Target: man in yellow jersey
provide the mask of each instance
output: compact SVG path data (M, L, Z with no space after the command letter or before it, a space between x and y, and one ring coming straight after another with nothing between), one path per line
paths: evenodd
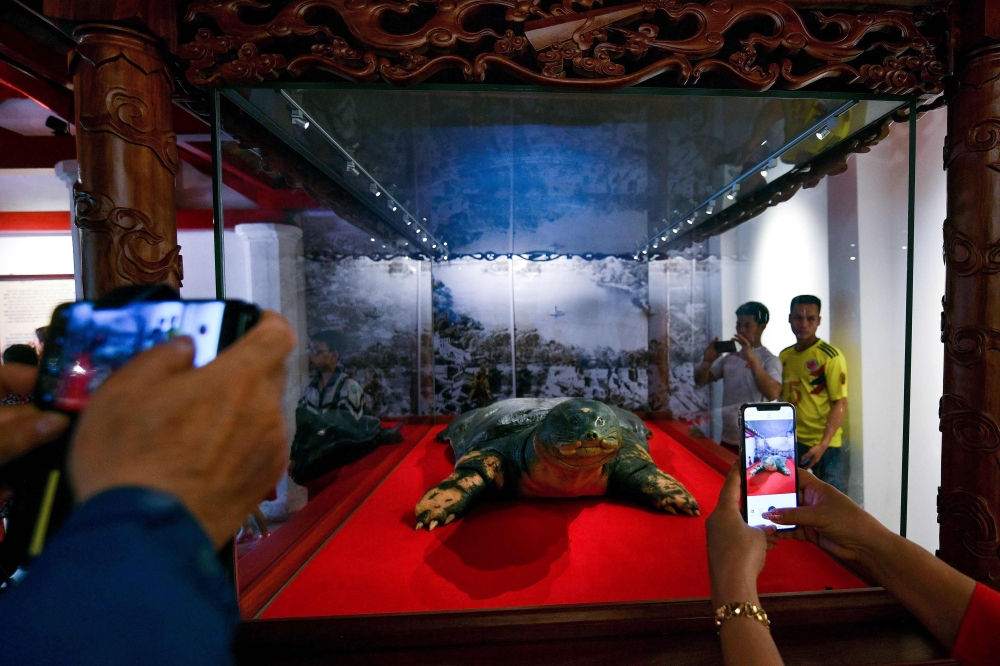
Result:
M847 489L846 461L842 459L842 424L847 410L847 366L843 352L817 337L816 332L821 321L820 313L821 301L817 296L801 295L792 299L789 321L797 343L783 350L779 355L783 368L782 400L794 404L796 412L796 428L799 463L802 468L811 469L817 477L846 493Z

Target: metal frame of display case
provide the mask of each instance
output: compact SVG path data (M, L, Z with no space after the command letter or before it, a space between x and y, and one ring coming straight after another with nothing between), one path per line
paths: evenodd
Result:
M285 651L292 648L297 655L322 661L336 654L339 661L352 654L378 655L387 661L419 659L422 654L433 660L473 655L479 643L530 645L537 641L603 641L610 646L629 637L654 636L652 643L672 646L698 635L695 663L717 654L709 599L699 599L373 615L351 617L251 620L243 625L238 643L241 660L250 663L281 662ZM655 88L634 88L605 93L611 95L722 96L897 101L901 106L779 178L713 216L710 234L720 233L786 200L801 187L815 186L824 176L841 172L851 154L866 151L885 137L892 121L910 124L905 365L904 382L903 473L900 492L906 492L907 477L913 253L915 132L918 109L916 99L875 93L774 92ZM779 629L775 635L783 649L796 643L798 632L805 628L832 636L850 635L858 639L853 648L857 655L883 652L892 660L914 663L944 656L940 647L883 589L873 589L762 595L762 600ZM241 605L245 613L255 617L324 542L349 518L353 505L334 508L335 519L316 523L323 533L311 535L292 557L242 591ZM235 92L220 86L212 91L215 122L219 122L220 97L225 97L278 139L338 183L338 174L309 154L309 150ZM682 433L672 432L683 444L723 473L734 457L720 446L687 440ZM399 89L393 86L280 82L253 87L309 89ZM454 85L418 85L408 90L483 91L485 86ZM221 246L224 211L216 199L216 257L224 256ZM221 130L213 125L213 154L221 155ZM506 92L544 92L536 87L491 87ZM905 531L906 497L901 497L901 529ZM368 490L351 501L363 502ZM575 92L559 91L570 100ZM571 650L576 659L585 654ZM386 479L394 466L385 468Z

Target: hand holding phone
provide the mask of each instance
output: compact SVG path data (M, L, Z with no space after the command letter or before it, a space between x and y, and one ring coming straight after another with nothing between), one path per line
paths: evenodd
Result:
M779 529L794 529L794 525L776 525L762 516L769 511L780 508L798 507L798 478L799 470L796 464L795 408L789 403L756 403L741 406L740 419L744 436L741 452L741 477L744 520L751 526L775 526Z
M177 296L170 288L145 287L112 292L106 301L69 303L57 308L50 325L35 387L35 405L43 410L55 410L42 419L70 422L70 429L57 439L5 465L0 460L0 485L10 485L13 495L3 560L0 564L4 571L40 554L47 539L71 511L74 499L66 471L66 457L77 415L88 405L91 396L109 377L142 352L184 335L192 340L180 344L186 348L192 347L190 356L183 358L187 368L204 366L257 322L261 315L257 307L238 301L129 300L134 297ZM142 403L142 392L133 386L110 410L116 409L135 422L160 418L153 405ZM86 485L87 474L73 480L77 493ZM135 380L141 385L155 383L161 379L152 375ZM108 471L124 466L111 463Z

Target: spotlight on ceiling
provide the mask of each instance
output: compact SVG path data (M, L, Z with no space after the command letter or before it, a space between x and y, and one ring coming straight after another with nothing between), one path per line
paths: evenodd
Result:
M357 165L353 160L349 160L346 165L346 171L355 175L360 175Z
M709 215L713 214L715 205L715 199L712 199L708 204L705 211L707 215Z
M308 129L310 125L309 121L305 119L303 112L299 109L293 109L291 112L291 122L295 125L300 126L304 130Z
M739 183L736 183L726 195L726 198L731 201L735 199L739 191Z
M777 167L777 160L773 157L764 167L760 172L761 176L766 178L769 171L771 171Z
M831 132L830 128L828 124L824 124L816 133L815 135L818 140L823 140L829 136Z

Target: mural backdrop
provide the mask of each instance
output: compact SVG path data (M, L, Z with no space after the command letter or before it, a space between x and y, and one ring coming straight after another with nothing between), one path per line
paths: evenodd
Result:
M704 419L710 411L710 391L694 387L693 372L710 337L709 307L713 280L718 281L718 258L677 256L667 260L644 263L613 257L590 260L563 257L547 261L461 258L437 263L406 258L377 261L368 258L306 259L308 327L310 335L330 329L344 333L344 348L340 350L340 367L363 386L368 404L380 416L459 413L477 406L485 395L494 400L512 397L588 397L633 410L667 412L688 420Z

